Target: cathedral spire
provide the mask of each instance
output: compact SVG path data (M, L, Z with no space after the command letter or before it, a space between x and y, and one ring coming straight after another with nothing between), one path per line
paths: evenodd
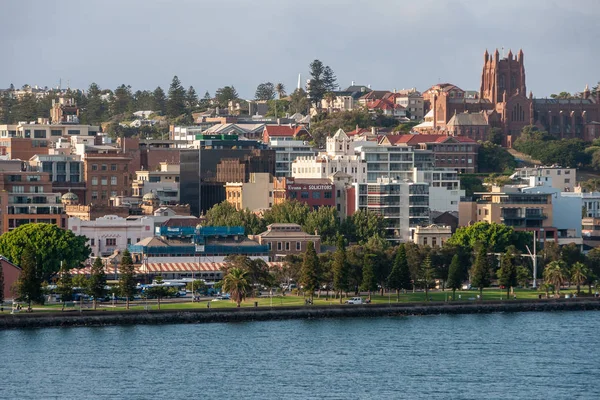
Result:
M486 48L484 55L484 60L487 64L489 58L489 54Z

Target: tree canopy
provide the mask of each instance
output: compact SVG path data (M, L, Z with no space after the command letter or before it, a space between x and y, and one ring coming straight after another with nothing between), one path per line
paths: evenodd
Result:
M516 161L512 155L504 148L487 140L486 142L480 142L478 157L478 166L479 172L496 172L501 173L508 172L512 172L517 165Z
M466 253L470 253L479 244L485 244L490 251L499 253L504 252L507 247L513 245L518 249L522 251L526 250L525 246L530 245L532 241L531 233L516 231L511 227L502 224L490 223L483 221L472 225L458 228L454 235L447 241L448 245L452 245L462 247Z
M323 64L320 60L316 59L309 66L309 72L311 77L308 91L311 101L316 108L320 110L321 102L325 94L325 93L336 90L337 86L336 80L337 80L333 71L330 67Z
M275 86L270 82L266 82L258 85L256 89L255 95L255 99L258 100L271 100L275 98L276 92Z
M39 275L43 281L49 281L60 269L60 264L63 260L68 269L81 266L91 253L91 248L85 243L89 240L84 236L77 236L70 231L62 229L54 224L38 223L30 223L21 226L0 236L0 253L16 265L20 265L22 255L25 248L30 245L39 270Z

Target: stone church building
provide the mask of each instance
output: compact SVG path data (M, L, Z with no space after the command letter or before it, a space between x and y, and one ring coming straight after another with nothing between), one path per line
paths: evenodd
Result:
M501 58L497 49L494 54L484 53L484 61L479 92L469 92L447 83L435 85L426 91L423 96L428 113L425 117L425 122L416 126L414 130L424 133L444 133L450 135L465 135L477 140L481 140L482 124L486 121L489 126L503 130L506 146L510 147L525 126L534 125L560 138L579 138L590 141L600 136L600 90L594 97L587 86L579 98L569 99L535 99L530 91L527 96L524 57L522 49L516 56L510 50L506 57ZM457 114L472 114L469 118L454 118Z

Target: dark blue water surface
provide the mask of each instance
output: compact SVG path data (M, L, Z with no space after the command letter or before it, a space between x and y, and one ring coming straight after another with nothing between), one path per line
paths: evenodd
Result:
M408 399L420 398L459 399L600 399L600 312L527 313L359 319L307 320L214 324L20 330L0 331L0 398L7 399L299 399Z

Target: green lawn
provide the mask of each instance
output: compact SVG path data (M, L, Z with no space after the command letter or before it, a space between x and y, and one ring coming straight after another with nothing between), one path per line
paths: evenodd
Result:
M242 303L242 307L254 307L254 303L258 302L259 307L301 306L305 304L305 297L288 294L284 296L279 296L255 298L248 298ZM207 309L209 303L211 309L230 308L236 307L235 302L227 300L220 301L182 302L172 303L162 301L160 309L169 310L202 309ZM372 294L372 303L376 304L421 302L425 301L425 293L421 291L414 292L410 291L405 294L401 292L399 302L395 293L387 293L383 296ZM483 293L483 300L506 300L506 291L497 289L486 289ZM518 299L538 299L539 293L545 299L545 293L529 289L516 289L515 293ZM432 301L451 301L452 291L436 291L428 292ZM341 300L328 297L323 293L320 297L314 296L314 305L339 305ZM467 301L477 299L478 291L474 290L456 292L456 300ZM44 306L34 305L34 311L53 312L61 312L62 304L49 304ZM99 309L109 311L125 311L125 303L119 302L114 306L110 303L99 303ZM135 310L142 310L146 309L146 304L137 302L129 308ZM152 310L158 309L156 299L148 300L147 306ZM575 288L561 291L561 295L575 293ZM71 307L66 307L67 311L79 310L79 303ZM84 310L90 310L92 306L91 302L83 305ZM5 313L10 312L10 306L5 307ZM363 299L367 298L367 294L361 294ZM354 297L353 293L349 293L349 297Z

